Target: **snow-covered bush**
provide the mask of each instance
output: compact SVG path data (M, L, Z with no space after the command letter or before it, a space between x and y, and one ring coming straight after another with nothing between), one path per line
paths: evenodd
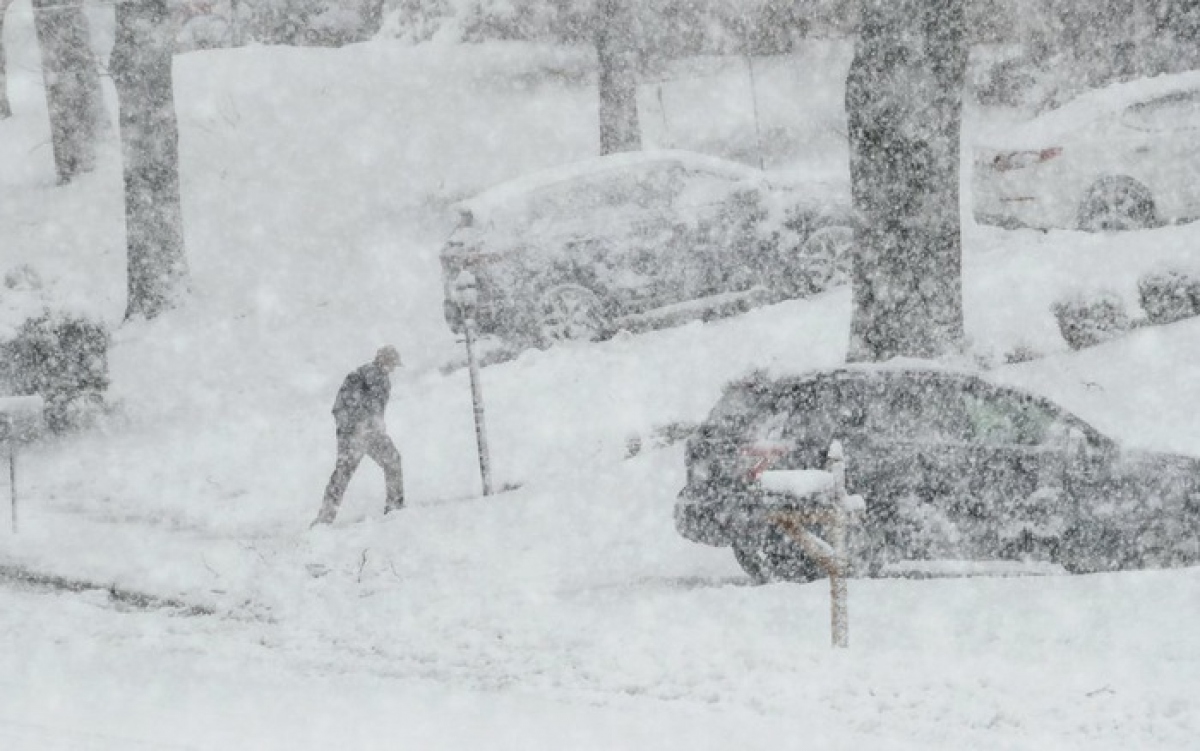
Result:
M1007 364L1015 364L1033 361L1041 358L1044 355L1027 342L1019 342L1004 354L1004 362Z
M1132 325L1123 301L1114 291L1099 291L1088 294L1078 293L1053 303L1052 310L1064 339L1071 348L1076 350L1100 344L1128 331Z
M1164 324L1180 320L1200 314L1200 279L1183 271L1172 269L1145 274L1138 281L1139 299L1149 321L1155 324Z
M70 314L46 310L38 316L25 320L17 329L14 337L0 342L0 392L7 391L16 395L40 394L46 402L46 422L51 430L58 432L80 425L103 405L103 393L108 385L107 353L110 342L109 330L103 323Z

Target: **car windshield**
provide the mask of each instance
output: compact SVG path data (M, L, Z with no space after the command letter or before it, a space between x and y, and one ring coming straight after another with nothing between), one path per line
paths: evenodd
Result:
M1128 126L1135 129L1154 132L1180 130L1194 130L1200 128L1200 92L1179 92L1148 102L1142 103L1129 107L1122 116L1122 121Z
M527 209L529 218L534 220L572 221L586 215L608 210L666 209L673 197L683 188L683 177L680 170L670 165L656 165L635 170L614 170L585 177L567 183L545 187L531 196Z
M1007 396L993 397L968 393L963 395L963 401L970 423L972 440L980 442L994 444L1042 445L1049 442L1061 432L1057 428L1066 429L1062 414L1049 407L1031 400Z

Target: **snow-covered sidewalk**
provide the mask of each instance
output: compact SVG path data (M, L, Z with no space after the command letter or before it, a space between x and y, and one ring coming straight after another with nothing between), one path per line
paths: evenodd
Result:
M310 717L296 726L324 738L311 693L343 696L327 704L338 718L370 717L384 710L374 690L421 716L447 719L442 701L473 707L475 692L488 692L478 723L441 736L445 748L468 748L475 733L486 736L512 712L516 725L497 732L497 748L518 741L547 714L544 737L586 749L569 734L616 716L614 743L627 748L713 747L696 734L707 725L719 739L743 720L750 734L744 748L766 747L798 734L821 748L964 748L1185 748L1200 730L1193 679L1200 667L1200 637L1187 625L1200 616L1200 571L1141 572L1085 577L851 582L851 650L829 649L827 585L750 587L727 551L687 544L672 533L669 512L682 463L677 446L584 474L573 482L535 484L498 497L415 504L400 515L266 537L223 539L191 531L32 512L17 545L8 537L2 555L63 574L86 573L127 587L217 608L218 615L163 620L194 635L193 648L223 655L217 676L186 675L184 692L165 700L153 688L114 690L115 700L139 703L152 718L221 710L223 685L247 667L266 661L277 669L238 683L246 697L271 690L280 668L340 679L279 692L282 714L244 719L249 730L277 740L294 737L278 730L290 712ZM73 708L93 706L76 700L87 680L40 669L49 652L12 651L10 673L41 696L60 689ZM412 725L389 720L359 725L381 735L434 732L438 722ZM86 630L75 648L105 652L108 638ZM166 647L155 635L151 651Z

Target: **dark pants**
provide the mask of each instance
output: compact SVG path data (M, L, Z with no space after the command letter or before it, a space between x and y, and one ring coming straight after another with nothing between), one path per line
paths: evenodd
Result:
M384 470L387 491L385 512L404 506L404 496L401 457L393 442L387 434L381 430L370 428L346 431L339 430L337 434L337 463L326 489L323 504L315 523L330 523L334 520L349 482L364 456L368 456Z

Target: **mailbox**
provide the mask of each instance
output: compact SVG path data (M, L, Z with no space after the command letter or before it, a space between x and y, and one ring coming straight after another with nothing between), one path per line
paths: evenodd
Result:
M44 428L44 400L39 396L0 397L0 443L7 444L30 442L40 436Z

